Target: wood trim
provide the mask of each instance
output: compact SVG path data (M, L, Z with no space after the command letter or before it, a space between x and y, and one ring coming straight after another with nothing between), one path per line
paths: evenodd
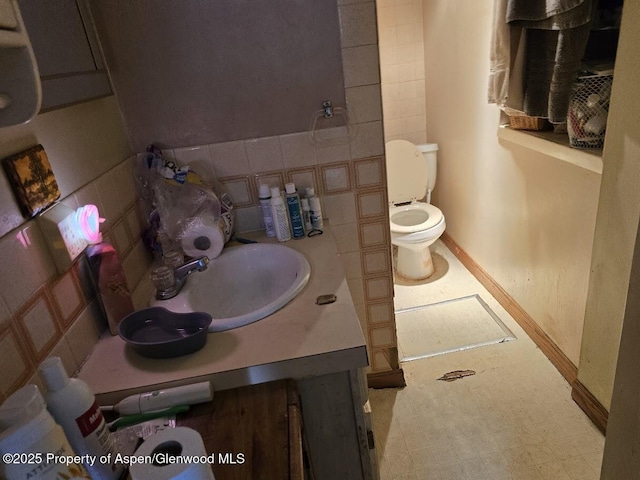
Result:
M368 387L377 389L388 388L402 388L406 386L404 375L402 368L376 373L371 373L367 375L367 379Z
M296 386L295 381L288 379L286 383L287 395L288 422L289 444L289 480L304 480L305 475L303 437L302 429L303 429L299 398Z
M480 282L523 329L568 382L571 386L577 381L577 368L527 312L483 269L445 232L440 238L450 250L461 262Z
M604 434L606 434L608 419L608 411L578 379L572 385L571 397L599 429Z
M299 406L290 404L288 405L289 435L289 468L290 480L304 480L304 475L303 448L302 443L302 424Z

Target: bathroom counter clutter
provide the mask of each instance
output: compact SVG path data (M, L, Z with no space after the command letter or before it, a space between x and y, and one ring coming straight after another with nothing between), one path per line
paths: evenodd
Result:
M270 316L249 325L218 333L209 333L207 343L203 349L185 356L167 359L151 359L137 355L119 336L111 336L108 332L103 336L77 376L90 385L100 404L113 404L130 394L209 380L216 391L288 378L299 379L358 369L367 366L365 341L345 278L329 223L325 222L324 235L289 241L285 245L302 253L311 264L311 277L303 291L287 305ZM278 243L260 232L242 235L258 242ZM338 301L325 305L316 305L317 296L335 294Z

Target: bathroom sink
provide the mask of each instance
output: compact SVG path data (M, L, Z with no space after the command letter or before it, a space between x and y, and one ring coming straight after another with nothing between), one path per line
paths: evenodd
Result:
M286 246L275 244L251 244L224 249L221 255L209 262L207 270L190 275L179 294L169 300L152 300L150 305L163 307L173 312L182 313L198 311L210 314L213 318L209 328L209 332L218 332L243 326L265 318L284 306L300 293L310 278L310 265L306 258L300 253Z

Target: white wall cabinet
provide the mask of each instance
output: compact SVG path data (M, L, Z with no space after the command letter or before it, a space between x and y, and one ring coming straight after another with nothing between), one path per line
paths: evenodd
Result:
M93 26L83 0L20 0L19 5L38 65L42 88L42 112L110 95L112 91Z
M16 0L0 0L0 127L15 125L27 122L36 115L40 108L41 96L40 84L34 56L25 27L22 20Z

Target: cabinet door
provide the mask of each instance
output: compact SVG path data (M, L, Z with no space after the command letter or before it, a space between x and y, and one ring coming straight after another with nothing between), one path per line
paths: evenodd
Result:
M30 38L40 73L43 97L41 111L46 111L112 94L105 68L101 58L97 41L87 12L81 0L20 0L19 4L26 28Z

